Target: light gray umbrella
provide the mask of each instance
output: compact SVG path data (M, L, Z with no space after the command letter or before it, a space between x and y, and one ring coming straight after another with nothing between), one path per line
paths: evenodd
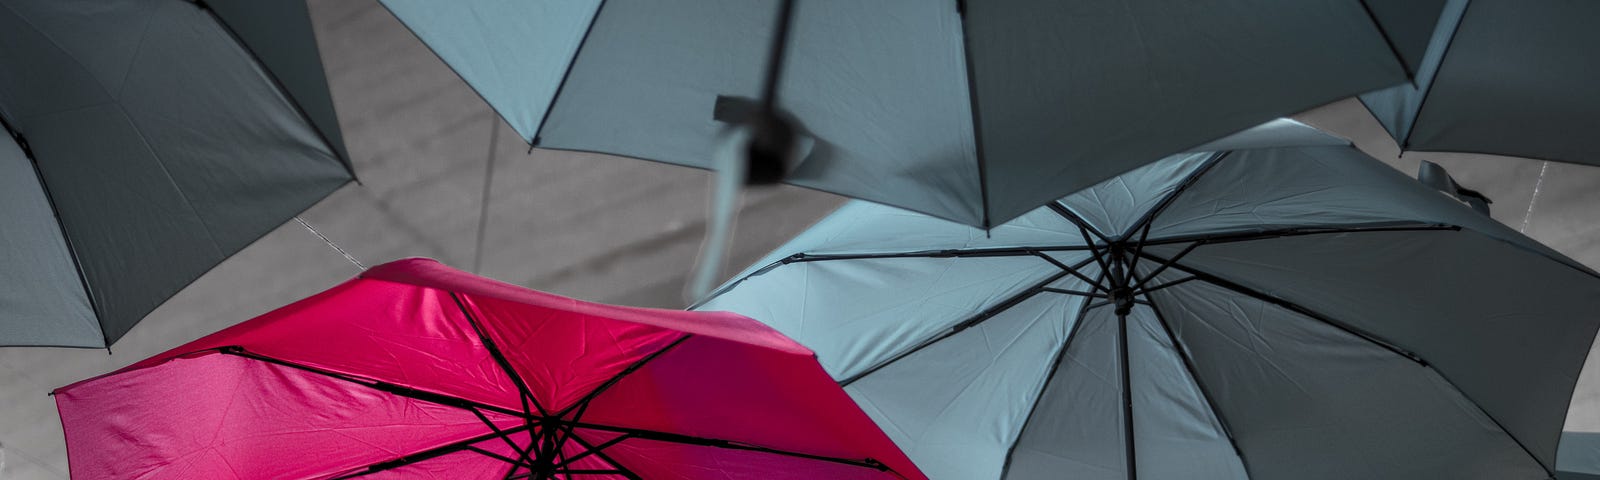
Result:
M1600 321L1600 275L1347 146L1303 146L1175 156L1081 191L989 231L859 201L848 205L757 264L699 308L736 311L767 323L816 350L823 364L925 472L935 479L1415 479L1545 479L1554 475L1558 439L1574 385Z
M1600 28L1595 27L1600 15L1600 2L1565 0L1449 0L1413 83L1364 95L1360 98L1405 150L1486 153L1600 166L1600 136L1593 134L1600 120L1600 62L1595 61L1600 47Z
M1407 0L1202 1L1134 0L1052 1L794 0L792 17L777 14L789 0L590 0L561 2L386 0L382 1L535 147L603 152L710 169L726 128L747 118L759 100L774 101L803 137L803 160L787 179L789 183L889 204L976 226L993 226L1064 195L1154 160L1279 117L1348 96L1405 82L1424 48L1442 2ZM783 25L788 33L781 57L768 50Z
M9 136L0 137L0 344L102 347L111 344L156 306L219 262L352 179L303 2L232 0L0 0L0 117Z

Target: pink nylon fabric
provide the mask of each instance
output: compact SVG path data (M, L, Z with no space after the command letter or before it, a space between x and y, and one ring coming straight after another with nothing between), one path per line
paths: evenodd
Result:
M646 435L674 434L850 460L877 459L905 478L925 478L823 371L810 351L766 326L736 314L633 308L587 303L474 276L423 258L384 264L327 291L109 374L61 388L56 397L67 439L71 472L76 479L201 478L277 479L330 478L435 448L442 453L363 478L502 478L512 466L495 456L517 458L512 448L460 402L471 402L501 430L539 421L582 422L601 430L578 429L578 438L562 445L559 460L574 456L619 434L604 429L647 429ZM648 478L896 478L894 474L864 467L775 454L629 437L597 454L572 460L570 468L600 470L622 467ZM523 409L519 388L482 339L487 337L546 413ZM510 436L520 449L528 447L541 426ZM573 479L625 478L617 475L572 475ZM561 419L543 418L567 410Z

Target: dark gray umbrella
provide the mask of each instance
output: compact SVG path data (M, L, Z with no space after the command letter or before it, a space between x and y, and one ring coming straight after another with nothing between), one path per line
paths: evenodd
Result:
M115 341L152 309L219 262L352 179L304 2L229 0L0 0L0 117L9 136L0 138L0 345L105 346Z
M1061 479L1547 479L1555 475L1558 438L1575 384L1600 320L1600 275L1348 146L1323 145L1178 155L1114 178L988 231L865 202L850 203L753 266L698 309L735 311L769 324L814 349L822 364L932 479Z
M1485 153L1600 166L1600 137L1594 134L1600 120L1600 29L1595 26L1600 16L1600 2L1576 0L1449 0L1417 73L1415 83L1361 96L1362 100L1404 150Z
M535 147L610 153L710 169L727 127L750 117L763 99L792 120L805 145L789 183L884 203L980 227L996 225L1059 197L1156 159L1312 106L1405 82L1426 44L1442 0L1302 0L1184 1L1156 0L984 0L767 0L579 0L560 2L382 0L386 5Z

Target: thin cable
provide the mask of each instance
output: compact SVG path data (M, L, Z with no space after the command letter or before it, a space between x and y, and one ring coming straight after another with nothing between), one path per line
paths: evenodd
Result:
M481 197L476 242L472 272L478 274L481 268L489 208L493 174L496 157L496 148L498 140L499 124L499 118L493 114L489 115L491 129L486 157L486 164Z
M300 216L296 216L293 218L309 231L315 235L340 254L348 261L364 271L368 268L345 250L317 230Z
M1544 161L1541 166L1541 170L1537 180L1526 212L1518 233L1524 233L1529 225L1531 220L1531 215L1533 212L1537 201L1542 189L1542 185L1549 166L1550 161Z

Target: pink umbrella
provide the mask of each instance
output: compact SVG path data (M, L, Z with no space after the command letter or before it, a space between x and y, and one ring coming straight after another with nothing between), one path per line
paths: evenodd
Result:
M811 351L754 320L732 314L641 309L587 303L477 277L422 258L381 265L342 285L102 377L84 381L56 390L73 478L513 478L579 480L600 479L856 479L925 478L817 364Z

